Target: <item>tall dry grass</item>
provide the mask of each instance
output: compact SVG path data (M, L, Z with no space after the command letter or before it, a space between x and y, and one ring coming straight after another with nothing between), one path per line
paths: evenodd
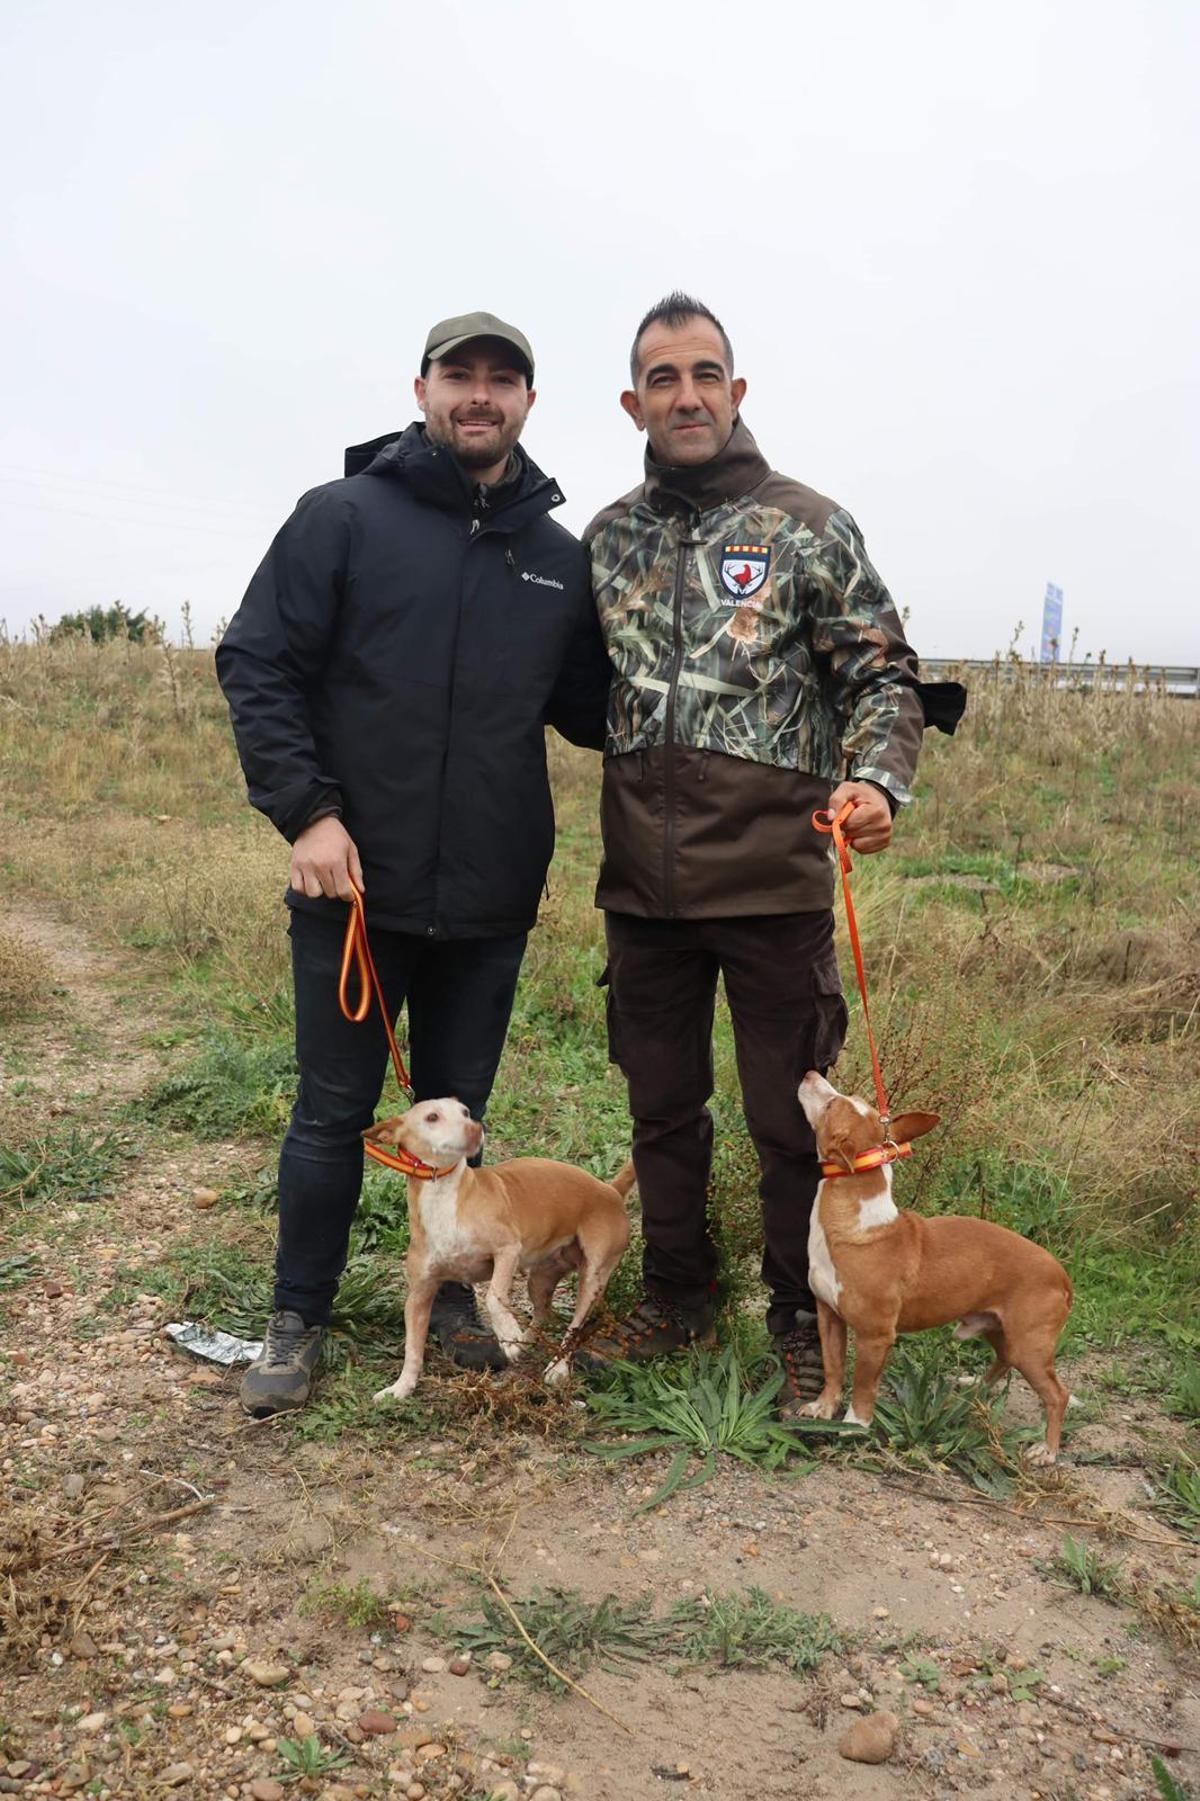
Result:
M917 804L903 815L889 856L859 861L854 877L889 1082L898 1100L939 1108L946 1121L920 1177L936 1201L940 1166L1043 1164L1065 1177L1081 1233L1103 1232L1152 1250L1200 1239L1196 1213L1200 847L1199 704L1102 684L1082 694L1057 690L1041 673L1003 665L973 683L968 714L954 741L927 734ZM247 805L210 653L152 644L0 643L0 866L6 891L41 898L97 935L138 948L148 978L163 989L180 977L209 1009L281 1030L287 998L283 895L288 849ZM600 919L591 904L598 853L598 759L552 740L549 754L559 810L559 847L541 927L532 939L508 1070L524 1080L522 1130L551 1143L570 1109L576 1135L615 1127L614 1077L600 1077L601 1002L592 985L602 963ZM726 1121L738 1111L728 1033L720 1043L718 1104ZM859 1088L869 1077L857 1020L843 1065ZM592 1049L582 1074L561 1075L569 1036ZM739 1150L731 1161L752 1188L751 1169Z

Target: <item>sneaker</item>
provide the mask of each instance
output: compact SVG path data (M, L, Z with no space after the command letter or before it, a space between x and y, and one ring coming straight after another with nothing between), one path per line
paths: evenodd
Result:
M434 1301L430 1319L430 1332L443 1352L458 1366L475 1371L508 1369L508 1360L494 1332L480 1320L473 1288L468 1285L446 1282L440 1286Z
M818 1324L815 1316L798 1309L793 1327L787 1332L772 1335L773 1348L783 1371L783 1382L777 1401L779 1415L784 1420L798 1418L803 1407L816 1399L824 1387L824 1368Z
M301 1408L309 1397L321 1350L323 1331L321 1326L307 1326L299 1313L278 1310L268 1321L262 1351L243 1376L238 1397L243 1408L255 1418L266 1418L274 1413Z
M714 1342L714 1310L711 1303L689 1308L661 1297L645 1296L632 1311L607 1332L591 1338L573 1359L575 1366L586 1373L600 1373L617 1361L642 1362L683 1348L693 1343L710 1344Z

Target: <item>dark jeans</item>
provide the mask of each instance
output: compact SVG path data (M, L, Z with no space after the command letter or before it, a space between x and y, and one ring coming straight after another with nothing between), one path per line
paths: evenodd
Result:
M693 1306L712 1295L718 1259L706 1216L714 1130L707 1104L713 1089L712 1029L717 978L722 975L732 1019L745 1118L760 1161L764 1238L763 1277L771 1293L767 1327L776 1333L791 1327L797 1307L816 1312L808 1281L808 1228L820 1172L814 1139L797 1099L798 1082L811 1067L824 1073L843 1047L847 1020L834 949L831 911L790 915L708 920L659 920L607 913L610 1054L627 1077L644 1236L644 1279L647 1292Z
M386 1036L376 1007L362 1024L347 1022L336 999L344 928L337 922L293 909L291 923L299 1091L280 1156L275 1308L297 1311L308 1324L326 1323L347 1255L350 1229L362 1185L363 1163L362 1131L372 1122L389 1064ZM504 1046L526 935L489 939L431 940L407 934L373 930L370 944L393 1021L407 1001L409 1071L417 1100L456 1096L481 1120ZM397 1094L394 1111L403 1111L406 1102Z

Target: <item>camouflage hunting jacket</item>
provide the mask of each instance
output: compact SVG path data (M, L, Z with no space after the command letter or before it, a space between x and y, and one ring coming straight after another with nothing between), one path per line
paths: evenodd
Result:
M652 917L712 917L814 910L832 903L833 877L828 838L815 833L810 816L844 776L874 782L897 803L908 801L924 722L916 663L888 592L870 562L856 523L836 503L771 470L740 420L724 450L708 463L687 469L662 469L648 454L646 482L596 517L586 532L598 615L615 671L608 715L602 807L604 859L596 902L604 908Z

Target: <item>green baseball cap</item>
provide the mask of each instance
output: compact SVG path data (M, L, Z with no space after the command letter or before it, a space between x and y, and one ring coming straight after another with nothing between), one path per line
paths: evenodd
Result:
M467 342L479 338L499 339L513 348L531 386L534 378L534 362L531 347L523 333L488 312L478 311L444 320L433 326L427 337L421 365L421 376L425 375L431 362L442 359Z

